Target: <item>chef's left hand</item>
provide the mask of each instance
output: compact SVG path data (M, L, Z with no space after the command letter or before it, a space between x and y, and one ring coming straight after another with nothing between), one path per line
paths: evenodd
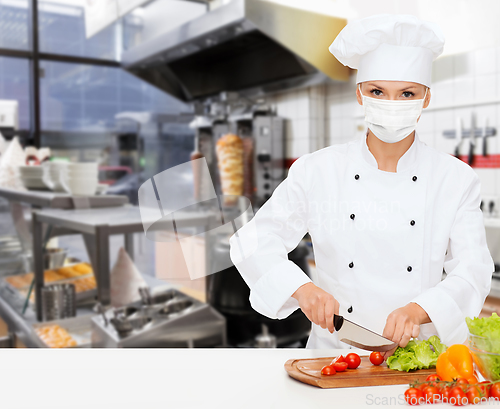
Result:
M421 324L427 323L431 322L430 318L422 307L415 303L410 303L405 306L394 311L388 316L385 327L383 332L383 336L395 342L398 342L399 346L404 347L407 345L411 338L416 338L419 334ZM383 353L384 359L386 359L393 354L396 348L393 349L393 350Z

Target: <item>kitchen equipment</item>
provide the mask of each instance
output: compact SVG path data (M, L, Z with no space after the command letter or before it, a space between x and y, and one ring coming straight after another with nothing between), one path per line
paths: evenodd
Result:
M61 173L64 173L65 169L69 163L65 162L46 162L41 165L43 170L43 174L42 179L46 186L53 191L61 192L65 190L61 182Z
M257 336L255 346L258 348L276 348L277 346L276 338L274 335L270 334L267 325L263 324L262 325L262 333Z
M397 347L398 343L390 340L372 331L350 321L341 316L334 314L334 327L338 334L339 340L357 348L373 351L385 352Z
M95 195L98 183L98 163L68 163L67 167L61 173L61 178L60 180L62 185L67 192L74 195L88 196Z
M306 4L299 9L274 2L258 0L232 0L231 2L177 27L173 28L166 25L152 38L123 52L121 58L121 64L128 71L183 101L191 101L216 95L223 91L235 91L244 90L250 96L283 89L322 83L328 78L339 81L348 81L349 69L338 62L333 56L326 52L332 41L346 24L347 20L308 9ZM295 37L299 26L301 31L300 41ZM329 33L324 36L317 33Z
M474 362L478 370L483 377L488 381L496 382L500 380L500 377L498 373L498 369L500 364L500 354L481 350L469 345L469 349L471 353Z
M339 372L332 376L321 375L321 368L331 363L334 357L317 358L309 359L290 359L285 364L285 369L289 376L304 383L323 388L363 387L368 386L391 385L408 384L415 381L423 382L429 374L435 374L435 369L426 369L406 372L389 369L384 362L379 366L372 365L367 356L362 356L360 366L354 370L348 370L344 372Z
M226 240L219 240L215 239L212 254L212 261L213 265L210 271L219 271L206 277L206 301L227 319L227 334L229 344L233 346L250 347L255 346L256 336L260 335L263 323L268 327L268 334L273 334L276 338L276 344L280 348L300 341L304 346L310 332L311 323L299 308L285 319L276 320L265 317L253 309L249 300L250 290L235 266L224 268L232 264L229 257L229 245ZM305 272L309 275L309 271L306 258L308 254L307 246L302 243L287 256Z
M45 250L44 255L44 270L52 270L57 269L63 266L67 253L67 249L57 248L50 248Z
M55 284L46 286L42 288L42 313L43 321L47 321L64 318L73 317L76 315L76 299L75 286L72 284L66 283L64 284Z
M92 318L92 347L192 347L203 347L226 346L226 325L224 317L207 304L201 302L174 289L169 290L144 296L145 292L141 290L144 300L129 304L120 308L111 309Z

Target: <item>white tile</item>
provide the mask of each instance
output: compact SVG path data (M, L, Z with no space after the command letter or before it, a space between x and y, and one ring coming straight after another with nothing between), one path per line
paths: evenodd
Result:
M454 94L453 99L454 103L472 103L474 96L474 77L467 77L465 78L456 78L454 82Z
M478 175L481 182L481 196L492 196L496 195L497 190L496 183L496 169L480 168L474 168L474 170Z
M496 73L497 69L496 48L486 48L484 49L479 49L474 51L474 63L475 75L479 76Z
M309 120L307 119L297 119L292 122L292 137L288 139L290 139L295 140L307 138L309 137Z
M475 100L478 101L491 100L497 97L497 74L486 74L488 75L476 76L474 89L475 93Z
M434 148L440 151L453 154L456 142L443 136L443 131L448 130L455 130L455 118L453 110L441 110L435 112L435 119L434 144Z
M301 138L303 139L298 139L291 142L291 150L292 158L297 158L305 154L310 153L310 147L309 149L310 142L308 138Z
M470 77L474 76L474 59L473 52L464 53L453 55L453 66L454 78L456 79Z
M454 80L447 80L436 83L433 83L430 91L431 93L431 97L429 107L440 106L445 106L453 104L453 97L455 90L454 84Z
M330 118L328 122L328 143L331 144L338 143L338 141L342 139L341 130L341 126L342 120L339 118Z
M435 112L432 111L428 112L424 109L418 122L416 130L422 133L430 133L434 132L434 120Z
M436 59L433 64L432 77L432 83L433 85L439 82L448 80L452 79L454 75L453 68L453 64L454 60L453 60L452 56L446 56Z

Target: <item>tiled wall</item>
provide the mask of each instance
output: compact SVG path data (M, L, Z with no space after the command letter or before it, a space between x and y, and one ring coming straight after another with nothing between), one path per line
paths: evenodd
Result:
M466 53L444 57L434 61L431 104L423 112L417 128L421 140L430 146L448 153L454 153L454 141L443 136L443 130L453 130L460 116L466 129L470 127L472 111L476 114L477 126L483 126L486 117L490 127L498 127L500 115L500 48L488 48ZM363 135L366 131L362 108L357 102L355 95L355 73L348 83L329 83L300 90L285 92L271 97L269 102L276 104L278 115L289 119L287 129L287 159L294 159L304 154L332 144L347 142ZM500 196L500 168L475 168L481 179L483 196ZM490 155L500 154L500 145L497 137L488 138L488 151ZM461 152L464 156L468 153L468 138L462 143ZM476 145L475 154L482 155L481 142L478 138Z

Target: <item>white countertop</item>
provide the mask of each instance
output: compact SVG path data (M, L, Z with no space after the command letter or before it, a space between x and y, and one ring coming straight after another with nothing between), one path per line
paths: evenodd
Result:
M287 359L335 356L346 351L339 350L275 349L173 349L93 350L0 350L0 384L2 388L0 402L8 404L9 409L43 407L47 405L52 409L88 409L132 408L163 409L211 409L279 409L342 408L407 406L402 397L407 385L329 389L322 389L304 384L289 377L283 367ZM433 405L433 407L449 407L449 405Z

